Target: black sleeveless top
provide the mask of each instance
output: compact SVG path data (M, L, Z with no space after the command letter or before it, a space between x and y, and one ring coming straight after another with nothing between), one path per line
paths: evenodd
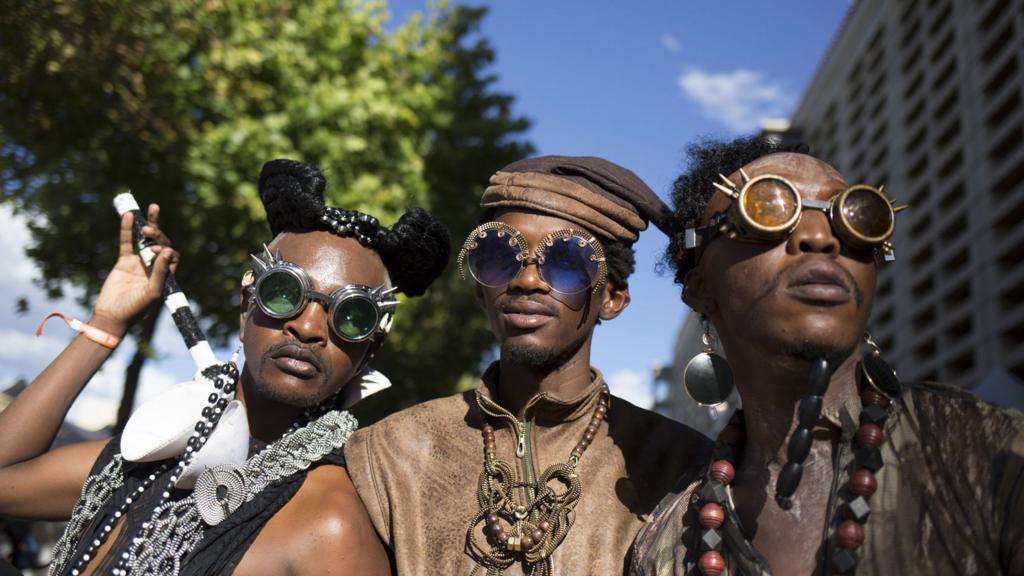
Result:
M320 465L345 466L342 450L338 449L326 455L306 469L272 483L216 526L207 528L202 539L182 563L181 576L189 576L231 574L264 526L294 495L301 487L309 471ZM149 520L173 471L176 461L170 461L167 468L142 495L135 499L122 520L123 525L112 548L95 568L94 573L98 575L110 573L123 553L129 550L130 541L141 531L141 525ZM129 494L136 491L146 478L166 462L136 463L125 461L123 465L124 483L98 511L76 545L75 554L61 575L67 576L77 559L81 557L104 523L118 508ZM102 451L89 474L97 474L120 450L120 436L115 436ZM249 456L254 455L266 445L254 439L250 443ZM172 493L170 500L179 500L188 496L191 491L177 490Z

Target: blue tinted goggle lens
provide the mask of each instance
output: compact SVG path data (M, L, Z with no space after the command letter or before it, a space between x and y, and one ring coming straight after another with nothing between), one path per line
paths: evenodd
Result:
M543 246L543 263L539 265L540 276L554 291L566 294L574 294L589 288L599 273L599 266L595 249L583 239L576 235L564 240L556 238L552 246ZM476 246L469 251L467 261L470 272L477 282L488 287L503 287L512 281L519 273L522 268L521 250L511 235L498 230L487 230L482 237L475 238Z
M476 247L469 252L468 259L468 267L475 280L482 285L490 287L498 287L506 285L517 275L521 267L519 256L520 250L512 235L500 230L487 230L482 238L476 237Z
M555 239L553 245L544 249L543 256L544 260L540 267L540 274L553 290L566 294L574 294L588 289L593 283L598 274L599 266L594 248L584 240L577 236L572 236L567 239Z

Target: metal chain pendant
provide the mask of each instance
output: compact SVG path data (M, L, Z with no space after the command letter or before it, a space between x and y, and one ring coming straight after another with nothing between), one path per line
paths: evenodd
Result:
M210 526L215 526L224 520L242 505L246 498L246 483L240 470L232 466L216 466L206 470L197 478L194 493L197 508L204 522Z

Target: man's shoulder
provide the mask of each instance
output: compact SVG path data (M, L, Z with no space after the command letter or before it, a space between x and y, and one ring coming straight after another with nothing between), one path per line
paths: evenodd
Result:
M912 433L922 445L940 451L949 462L960 454L977 456L983 459L1002 453L1007 450L1018 451L1024 449L1024 414L1014 409L997 406L983 400L966 390L949 385L932 382L915 382L904 385L901 406L908 412L898 421L913 424Z
M461 429L469 429L466 423L466 417L471 406L473 390L431 400L400 410L373 424L358 430L348 439L345 448L346 461L357 463L363 459L364 454L368 455L387 446L388 451L395 454L404 452L413 458L425 456L429 453L424 444L449 438Z
M367 550L382 558L382 551L375 548L380 546L370 519L345 469L335 465L322 465L311 470L299 489L283 508L274 515L255 543L270 546L277 550L277 555L286 549L293 565L302 564L302 559L307 557L324 558L335 558L347 556L339 551L352 550ZM310 534L317 535L311 539Z
M654 497L647 509L652 509L665 494L677 492L701 475L712 455L713 442L697 430L655 412L638 407L623 399L614 396L608 417L609 433L621 451L629 469L631 478L645 495Z
M956 429L954 421L977 422L979 418L995 421L1002 427L1016 429L1018 433L1024 433L1024 415L1016 409L998 406L985 401L969 391L962 388L942 383L923 381L903 384L903 395L920 419L926 419L927 423L939 425L943 427Z
M350 437L349 444L353 440L357 442L370 435L390 435L395 432L400 432L412 428L418 429L420 433L429 433L441 424L454 416L461 422L471 404L472 398L472 391L466 391L447 396L426 401L395 412L375 423L358 430Z
M633 429L643 433L648 442L671 444L680 444L679 448L687 451L696 450L710 450L714 443L702 433L682 423L651 410L639 407L620 397L612 395L612 405L610 412L616 416L609 418L609 424L616 428L620 427Z

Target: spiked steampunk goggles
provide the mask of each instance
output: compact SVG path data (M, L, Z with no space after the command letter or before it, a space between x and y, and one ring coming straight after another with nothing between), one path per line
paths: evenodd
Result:
M693 249L709 242L720 232L735 240L758 242L769 242L781 240L789 236L798 225L804 208L820 210L827 215L833 231L841 242L852 248L880 250L887 262L895 259L892 244L888 241L895 228L895 214L908 206L896 206L883 194L882 189L862 184L852 186L826 201L802 198L795 186L783 177L770 174L760 175L752 179L741 169L742 186L738 187L724 175L719 175L725 184L715 182L714 186L733 200L729 208L712 216L707 226L686 229L684 237L686 249Z
M527 241L517 229L503 222L488 222L479 226L470 233L458 255L460 274L465 280L467 267L475 282L490 288L506 287L528 265L535 264L540 277L550 288L555 298L574 309L583 305L578 296L590 289L596 294L607 280L607 268L603 247L597 239L586 231L575 228L561 229L546 235L537 245L533 257Z
M313 290L310 278L300 266L283 260L264 246L263 258L252 254L253 269L243 277L243 286L252 288L251 298L265 314L272 318L279 319L293 318L301 314L311 300L319 303L328 311L328 322L332 332L344 341L359 342L370 338L376 334L386 334L390 327L393 314L399 302L393 296L397 288L388 288L385 284L375 288L357 284L346 285L328 294Z

